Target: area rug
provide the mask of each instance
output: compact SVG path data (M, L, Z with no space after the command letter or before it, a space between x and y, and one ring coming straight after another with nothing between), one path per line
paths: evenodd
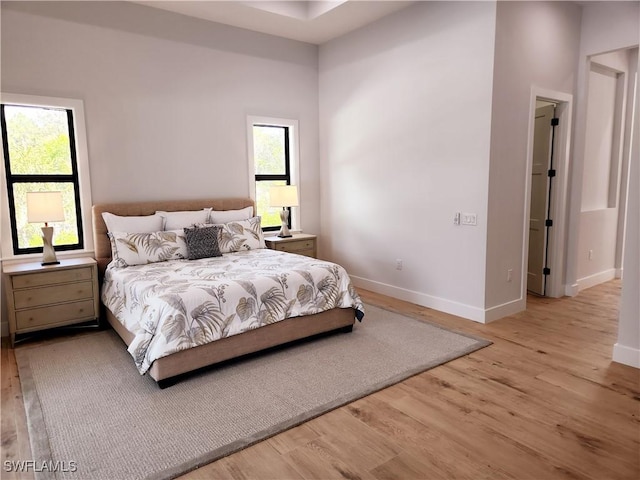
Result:
M457 333L367 304L364 321L355 325L353 332L336 334L296 344L197 373L166 389L160 390L151 378L139 375L120 338L111 329L34 346L24 345L15 350L27 414L36 478L75 479L170 479L262 440L317 416L421 372L488 345L488 341Z

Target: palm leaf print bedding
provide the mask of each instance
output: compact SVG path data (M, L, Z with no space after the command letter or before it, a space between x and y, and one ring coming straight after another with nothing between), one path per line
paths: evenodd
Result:
M356 317L361 320L364 314L363 305L344 268L336 264L307 257L266 249L257 249L226 254L220 257L191 260L173 260L143 265L120 267L113 262L106 269L101 300L117 318L135 337L128 348L140 373L144 374L155 360L173 353L237 334L289 318L319 313L334 308L354 308Z

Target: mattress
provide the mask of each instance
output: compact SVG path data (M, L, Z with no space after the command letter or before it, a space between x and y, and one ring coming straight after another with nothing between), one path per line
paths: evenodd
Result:
M343 267L337 264L299 255L267 249L258 249L226 254L222 257L206 258L198 260L173 260L143 265L120 267L110 264L106 270L101 294L103 303L134 337L128 348L140 373L144 374L155 360L180 351L235 335L289 318L319 313L335 308L353 308L359 321L364 315L363 304Z

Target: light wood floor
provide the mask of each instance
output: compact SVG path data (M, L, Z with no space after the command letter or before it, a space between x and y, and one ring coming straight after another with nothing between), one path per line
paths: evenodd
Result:
M493 341L494 345L411 378L181 477L185 479L298 479L302 478L399 479L467 478L472 479L640 479L640 370L611 362L612 347L616 340L620 282L614 281L581 292L577 297L560 299L529 298L527 311L485 326L362 290L363 301L413 315L449 328L478 335ZM2 461L31 458L14 351L2 348ZM17 478L3 473L2 478Z

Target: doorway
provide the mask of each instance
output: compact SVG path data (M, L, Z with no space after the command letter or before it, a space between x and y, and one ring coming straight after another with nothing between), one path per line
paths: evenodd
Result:
M524 230L525 243L523 252L522 279L522 291L523 299L528 293L555 298L564 296L564 271L566 226L567 218L566 212L568 189L570 141L571 141L573 97L567 93L532 87L530 101L530 116L528 149L526 207Z
M556 103L544 100L536 99L536 108L535 112L531 174L528 263L527 274L527 291L540 296L546 296L546 279L550 271L548 263L549 257L549 235L553 222L551 211L552 194L555 175L554 162L554 139L558 122L556 115Z

